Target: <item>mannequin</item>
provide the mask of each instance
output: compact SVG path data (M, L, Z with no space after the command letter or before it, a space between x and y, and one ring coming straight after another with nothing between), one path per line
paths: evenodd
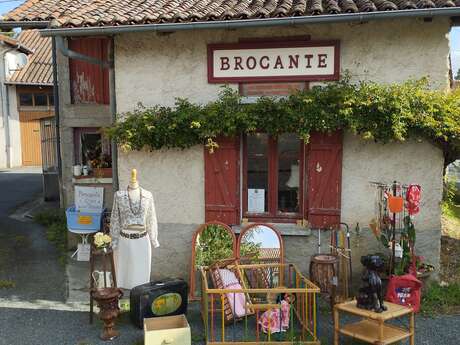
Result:
M153 198L152 194L139 186L136 169L132 169L131 173L131 177L126 190L120 190L115 193L111 219L111 233L115 256L115 267L117 275L118 286L122 288L129 289L150 281L152 247L155 248L159 246L157 238L157 222Z

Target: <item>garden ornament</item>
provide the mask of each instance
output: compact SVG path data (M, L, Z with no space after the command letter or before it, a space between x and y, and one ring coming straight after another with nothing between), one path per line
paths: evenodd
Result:
M380 279L380 274L384 269L384 263L381 257L377 255L361 256L361 263L366 269L362 277L364 284L364 286L360 288L357 298L357 307L363 309L372 310L375 312L380 313L388 309L384 304L383 296L384 296L381 278Z

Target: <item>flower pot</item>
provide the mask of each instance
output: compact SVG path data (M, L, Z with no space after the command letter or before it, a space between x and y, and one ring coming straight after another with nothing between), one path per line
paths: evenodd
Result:
M108 178L112 177L112 168L95 168L93 171L93 175L98 178Z
M100 319L104 322L104 327L102 332L100 338L105 341L112 340L119 336L119 332L115 328L115 320L119 314L118 300L123 296L122 290L118 288L103 288L101 289L95 289L91 292L93 297L97 304L100 310L99 315Z

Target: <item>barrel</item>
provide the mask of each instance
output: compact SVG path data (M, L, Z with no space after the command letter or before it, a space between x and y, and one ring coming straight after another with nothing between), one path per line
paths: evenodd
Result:
M336 255L330 254L316 254L311 257L310 266L310 280L316 284L320 288L322 293L326 293L332 296L335 294L335 288L337 283L338 263L338 259Z

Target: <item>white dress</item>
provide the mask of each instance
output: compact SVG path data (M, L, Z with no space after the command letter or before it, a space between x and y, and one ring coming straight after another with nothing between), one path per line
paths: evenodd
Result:
M139 199L135 201L130 199L127 190L119 191L115 193L111 217L110 230L112 238L112 245L114 249L114 255L117 283L118 287L126 289L131 289L136 286L150 282L151 266L151 248L159 247L157 236L158 232L157 227L157 221L153 197L150 192L140 188ZM135 233L140 234L146 231L147 235L136 239L124 237L120 233L129 234Z

